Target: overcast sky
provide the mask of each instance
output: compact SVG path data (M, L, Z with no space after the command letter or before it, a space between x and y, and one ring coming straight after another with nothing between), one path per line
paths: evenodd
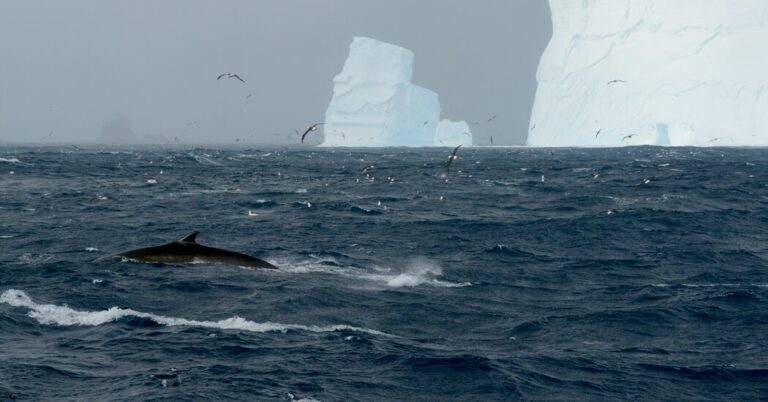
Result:
M107 119L126 117L137 136L158 135L193 142L229 143L239 138L250 143L289 143L294 129L322 119L332 95L332 78L341 71L353 36L366 36L405 47L415 52L414 83L438 93L445 119L485 122L491 115L499 116L494 122L472 126L477 143L486 143L491 135L497 144L524 144L535 88L535 69L552 32L549 10L546 0L215 0L134 0L128 1L82 0L60 1L12 0L0 2L0 141L93 142ZM247 82L215 79L222 72L238 72Z

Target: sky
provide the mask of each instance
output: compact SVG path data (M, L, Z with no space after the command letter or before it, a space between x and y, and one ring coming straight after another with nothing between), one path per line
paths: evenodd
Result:
M10 0L0 3L0 142L94 142L106 120L125 117L138 138L159 135L182 142L280 144L296 143L294 130L322 120L332 95L334 76L340 72L354 36L364 36L406 47L415 53L413 82L439 94L443 118L481 122L472 126L476 144L487 144L492 135L496 144L524 144L536 87L535 70L552 33L548 2L544 0L209 0L76 0L66 1ZM238 73L246 82L216 79L217 75L227 72ZM490 123L485 121L493 115L499 116Z

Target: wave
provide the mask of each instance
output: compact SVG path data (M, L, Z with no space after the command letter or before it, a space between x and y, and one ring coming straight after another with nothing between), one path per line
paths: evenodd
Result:
M448 282L436 278L442 274L442 268L436 263L424 258L414 258L399 271L391 268L381 267L375 267L372 271L363 271L356 267L343 266L333 259L295 264L277 262L283 271L294 273L324 273L338 275L356 279L381 283L391 288L412 287L425 285L450 288L472 286L471 282Z
M19 159L15 158L4 158L0 157L0 162L13 163L21 163L21 161Z
M292 330L314 332L354 331L381 336L393 336L380 331L346 325L328 325L324 326L312 325L286 324L270 322L259 323L247 320L238 316L218 321L203 321L163 316L134 310L115 307L99 311L81 311L73 309L65 305L43 304L36 303L22 290L10 289L3 292L0 296L0 302L15 307L24 307L30 309L28 316L45 325L76 326L97 326L117 321L124 318L131 317L147 319L161 325L170 326L179 326L220 329L225 330L237 330L260 333L269 332L286 332Z

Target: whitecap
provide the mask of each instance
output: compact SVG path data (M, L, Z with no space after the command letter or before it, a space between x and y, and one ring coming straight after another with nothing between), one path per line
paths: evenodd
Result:
M4 158L0 157L0 162L13 163L21 163L21 161L19 159L15 158Z
M101 251L98 248L94 247L86 247L84 250L84 251L89 252L96 252Z
M471 282L451 282L438 279L442 272L442 268L436 263L425 258L415 258L410 261L401 269L394 269L386 267L374 267L371 271L348 267L339 266L337 261L332 258L327 258L311 262L305 262L297 264L288 262L276 262L282 271L293 273L321 273L337 275L355 279L379 283L392 288L427 286L443 287L450 288L471 286Z
M71 308L66 305L40 304L33 301L23 290L10 289L3 292L0 296L0 302L15 307L22 307L30 309L28 316L45 325L74 326L97 326L110 323L128 317L146 318L162 325L220 329L221 330L237 330L260 333L271 332L305 331L319 333L325 332L348 331L360 332L380 336L393 336L380 331L347 325L305 325L268 322L259 323L236 316L218 321L207 321L170 317L128 309L113 307L99 311L82 311Z

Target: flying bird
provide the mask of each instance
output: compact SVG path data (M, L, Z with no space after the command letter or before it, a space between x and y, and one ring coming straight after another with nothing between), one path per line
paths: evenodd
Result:
M626 81L619 79L614 79L616 80L612 80L606 83L606 85L609 85L617 83L626 83Z
M325 123L316 123L307 127L301 136L301 143L303 144L305 138L311 131L315 131L318 129L318 125L321 125ZM298 135L298 130L297 133Z
M622 141L624 141L624 140L633 138L636 134L629 134L631 135L627 135L622 138Z
M600 133L601 133L602 129L598 129L595 134L595 138L597 138Z
M446 170L447 170L446 174L450 173L450 168L453 161L454 160L458 158L457 153L462 144L460 144L454 148L452 152L447 161Z
M235 78L244 83L246 82L240 77L236 74L230 73L222 73L224 74L220 74L217 78L217 80L220 80L222 78Z
M494 120L497 116L498 115L495 115L491 116L488 120L487 118L487 122L490 122Z
M494 145L494 140L492 135L490 138L490 141L491 145Z

